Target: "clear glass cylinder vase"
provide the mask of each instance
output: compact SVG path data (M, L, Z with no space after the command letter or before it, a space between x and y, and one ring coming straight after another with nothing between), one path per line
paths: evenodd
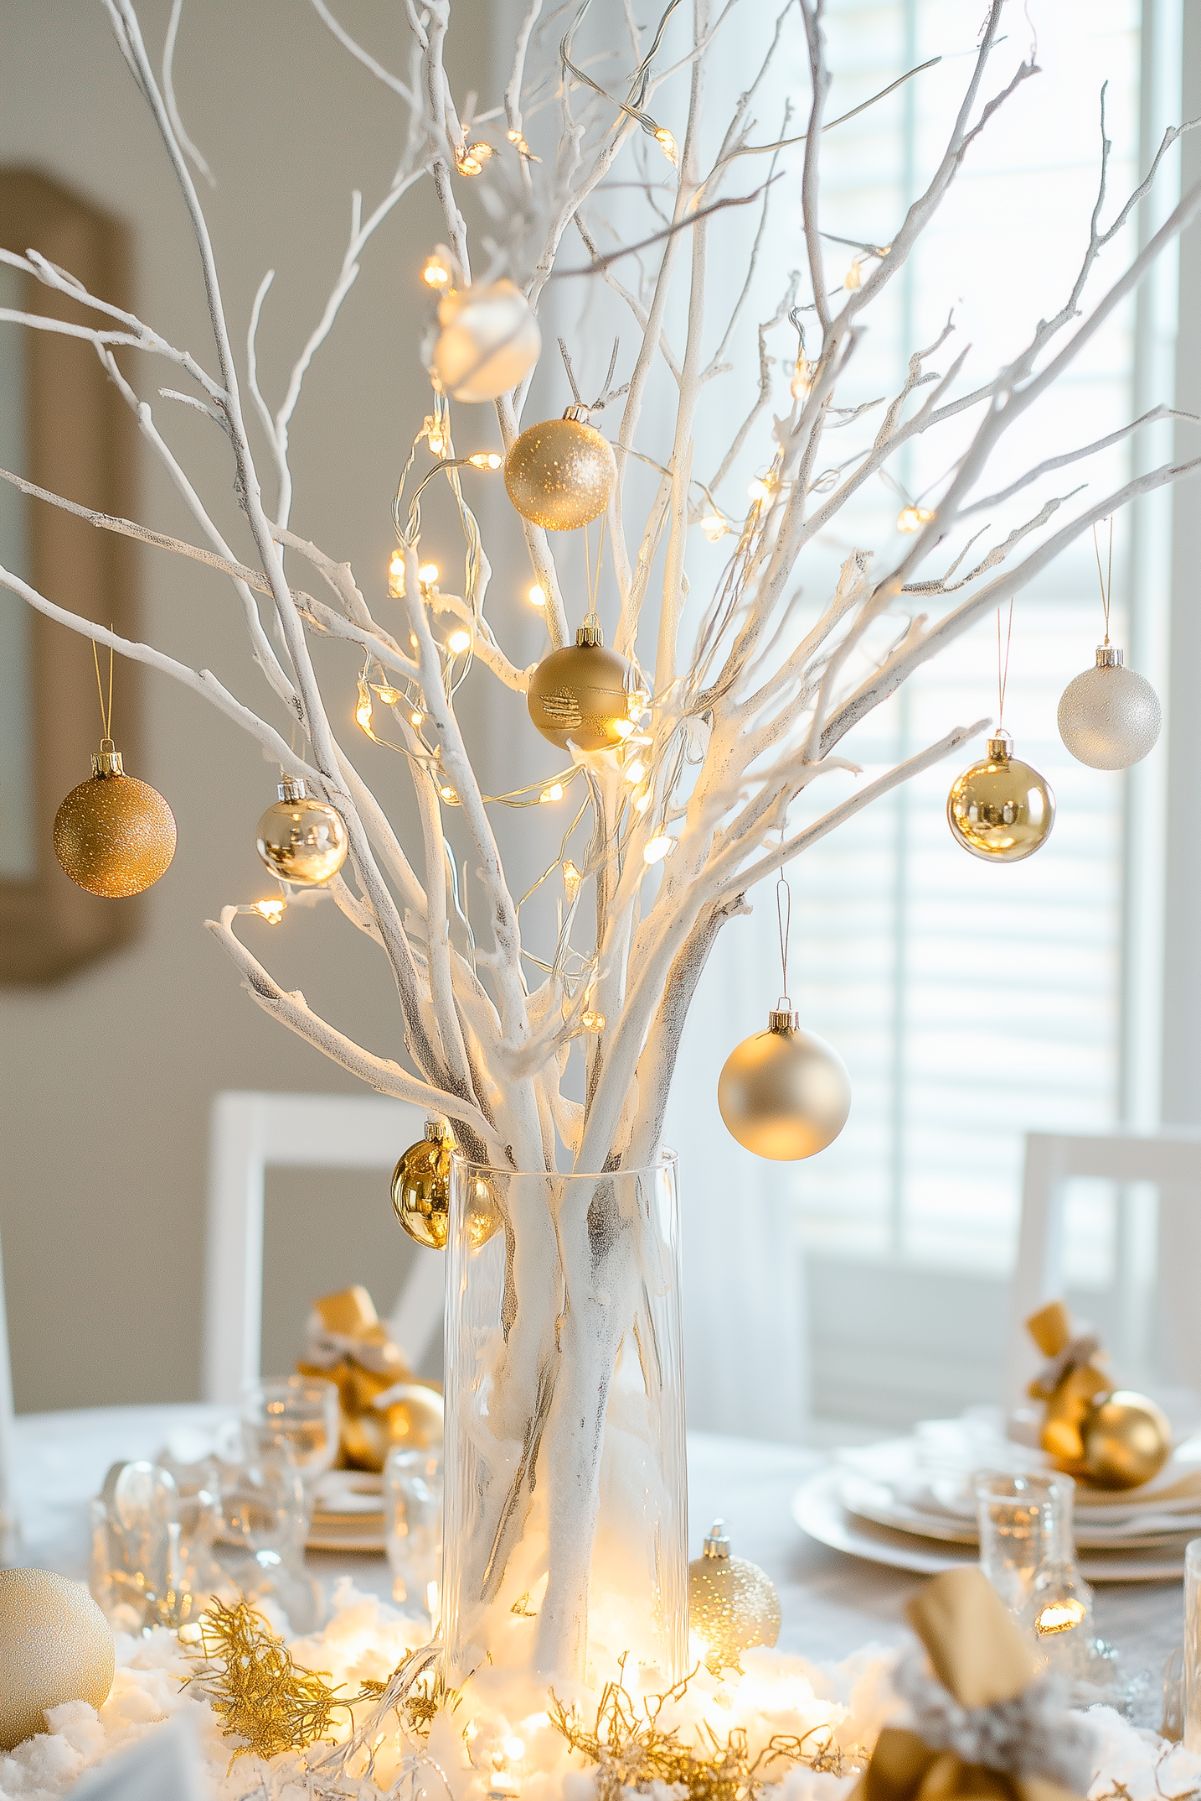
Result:
M452 1182L446 1333L445 1516L441 1631L448 1677L454 1682L489 1663L507 1676L527 1672L541 1679L611 1675L623 1653L673 1680L684 1673L686 1655L687 1491L675 1157L666 1152L650 1167L595 1175L515 1172L455 1159Z

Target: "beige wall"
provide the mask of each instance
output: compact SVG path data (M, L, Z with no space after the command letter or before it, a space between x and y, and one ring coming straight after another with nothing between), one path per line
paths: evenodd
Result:
M326 1090L350 1083L255 1011L200 922L226 902L264 891L252 834L276 776L251 741L163 677L143 682L144 774L170 798L181 833L170 875L141 902L144 930L135 946L55 988L0 994L0 1216L17 1404L24 1409L193 1395L198 1379L207 1120L212 1093L227 1086ZM286 359L322 303L346 234L352 187L378 196L399 152L403 124L387 94L343 54L302 0L196 0L186 9L177 68L181 110L221 180L210 207L231 316L241 323L263 269L278 271L263 333L265 380L277 390ZM36 165L120 212L133 230L136 307L168 336L209 353L194 252L154 133L94 0L2 0L5 105L0 110L0 161ZM426 199L404 201L370 254L338 340L321 355L296 423L297 525L365 572L381 568L391 534L389 507L400 455L424 404L416 347L422 304L413 269L437 231ZM273 1186L268 1241L275 1298L267 1324L267 1360L284 1360L313 1289L364 1275L386 1301L404 1258L381 1185L314 1180ZM396 1051L396 1020L379 964L328 907L291 915L284 929L251 928L278 977L385 1054ZM214 576L149 552L141 562L145 635L190 662L210 666L253 705L269 700L243 653L237 600ZM229 494L229 458L212 428L161 401L155 405L208 493ZM341 0L340 15L387 56L402 9L373 0ZM156 527L195 536L164 476L145 463L140 514ZM486 55L490 0L455 0L457 44ZM368 747L363 766L404 820L400 767ZM140 6L149 42L161 43L167 0ZM173 375L143 362L135 372L147 390ZM223 520L244 552L248 546L231 498ZM333 653L339 678L353 695L354 662Z

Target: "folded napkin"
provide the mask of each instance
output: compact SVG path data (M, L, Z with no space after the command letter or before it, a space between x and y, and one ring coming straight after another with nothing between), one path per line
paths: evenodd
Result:
M381 1471L390 1446L407 1443L419 1448L442 1441L442 1398L438 1388L415 1377L364 1287L357 1285L317 1299L310 1314L306 1352L297 1365L298 1374L330 1380L338 1389L341 1418L339 1467Z
M1056 1690L1038 1675L1033 1651L980 1569L964 1565L927 1583L906 1610L931 1666L908 1659L897 1670L897 1686L913 1711L913 1727L883 1729L869 1763L852 1794L851 1801L1078 1801L1088 1790L1092 1733L1065 1709Z

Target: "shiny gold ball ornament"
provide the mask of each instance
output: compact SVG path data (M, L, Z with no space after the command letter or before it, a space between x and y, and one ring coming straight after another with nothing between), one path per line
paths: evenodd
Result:
M1126 1489L1140 1486L1158 1473L1172 1452L1172 1434L1169 1419L1153 1400L1133 1391L1120 1389L1098 1395L1087 1411L1081 1425L1084 1477L1091 1485L1108 1489Z
M1147 678L1125 667L1122 649L1107 643L1097 647L1094 666L1075 677L1065 688L1059 703L1057 718L1060 736L1069 752L1079 761L1092 768L1111 770L1127 768L1143 759L1157 743L1162 723L1162 710L1158 696Z
M548 530L561 531L579 528L600 516L607 507L617 474L614 452L607 439L588 422L584 408L573 406L561 417L529 426L515 441L507 454L504 469L506 487L513 505L523 517Z
M578 629L575 643L550 652L534 669L526 695L530 718L541 734L560 748L596 751L614 748L630 734L632 717L641 703L632 666L619 654L605 647L599 626L587 622Z
M437 1117L426 1121L425 1136L405 1151L394 1168L391 1187L392 1207L401 1226L418 1243L430 1249L445 1249L449 1238L451 1202L451 1175L456 1143L450 1128ZM485 1177L477 1172L471 1179L473 1184L468 1206L467 1233L472 1246L477 1249L490 1239L501 1223L494 1192Z
M451 1169L455 1143L449 1128L440 1119L432 1118L426 1121L425 1135L402 1154L394 1169L391 1186L392 1205L398 1221L411 1238L428 1249L445 1249L449 1234Z
M123 898L143 892L159 880L172 863L177 841L176 823L169 804L151 785L125 774L121 755L107 738L92 759L92 777L75 787L60 804L53 825L53 845L58 862L73 882L90 893L107 898Z
M1055 816L1054 794L1045 779L1028 764L1012 756L1012 741L1007 731L999 730L988 742L988 756L967 769L954 781L947 800L947 817L953 836L971 854L990 861L1013 862L1026 858L1039 849L1049 836Z
M724 1125L741 1146L762 1158L781 1161L805 1159L825 1149L841 1133L850 1112L851 1090L847 1069L835 1050L818 1035L801 1030L797 1014L789 1009L771 1011L767 1030L743 1040L727 1057L718 1081L718 1106Z
M782 1624L779 1596L768 1575L754 1563L731 1555L730 1541L722 1521L717 1520L705 1539L703 1554L688 1565L689 1632L697 1641L697 1652L714 1673L738 1663L741 1653L755 1646L774 1646Z
M0 1748L8 1751L29 1737L46 1730L45 1711L69 1701L83 1700L98 1709L109 1696L115 1673L114 1641L109 1624L83 1584L42 1569L0 1569Z
M475 403L495 400L521 382L536 363L541 349L541 332L527 298L511 280L505 279L443 294L437 306L438 332L432 349L431 372L439 387L457 401Z
M345 822L335 806L309 795L303 778L286 777L278 785L278 799L263 812L257 826L256 849L266 868L282 882L305 887L317 886L329 881L344 865L350 840Z

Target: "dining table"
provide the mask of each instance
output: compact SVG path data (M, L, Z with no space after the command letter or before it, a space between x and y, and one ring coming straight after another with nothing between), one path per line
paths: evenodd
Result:
M714 1519L724 1520L735 1552L765 1569L779 1590L782 1612L781 1647L819 1663L835 1662L865 1649L894 1647L906 1637L905 1604L923 1580L919 1575L847 1555L815 1541L794 1522L792 1507L797 1491L835 1454L828 1449L693 1432L688 1441L690 1542L694 1556ZM12 1484L20 1535L19 1561L87 1580L89 1552L88 1506L115 1461L155 1457L169 1436L190 1428L212 1429L228 1411L197 1403L92 1408L18 1416L14 1424ZM1182 1637L1182 1584L1178 1581L1097 1585L1096 1630L1114 1647L1128 1675L1142 1674L1145 1690L1141 1724L1156 1724L1160 1672ZM308 1552L309 1569L325 1583L348 1575L359 1590L387 1597L392 1581L383 1554Z

